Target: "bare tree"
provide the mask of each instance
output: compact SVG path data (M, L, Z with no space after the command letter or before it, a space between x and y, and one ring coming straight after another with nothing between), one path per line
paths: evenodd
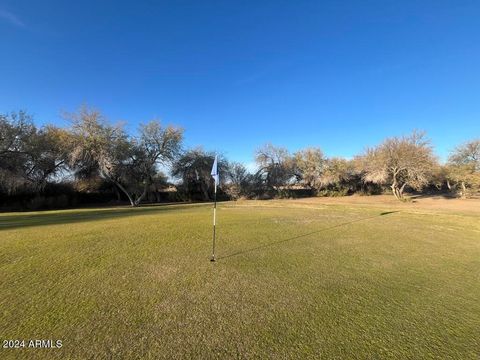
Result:
M269 143L256 150L255 158L258 168L259 168L258 173L263 179L264 183L268 189L277 189L278 187L287 185L294 176L293 160L288 151L288 150L282 147L277 147Z
M253 180L253 175L249 173L247 169L243 164L237 162L228 163L226 175L227 174L228 183L225 186L225 191L232 199L237 199L243 196L250 196L253 189L252 188L254 183Z
M335 185L339 187L343 184L349 182L352 177L354 173L354 164L350 161L342 158L338 158L334 157L326 160L324 166L324 170L321 175L320 180L321 187L325 187L331 185Z
M460 196L463 198L467 197L469 189L472 189L480 187L480 139L475 139L456 147L451 153L446 167L447 175L446 175L448 187L451 189L456 189L460 186Z
M451 153L449 158L449 162L453 164L463 165L467 165L472 166L474 171L480 172L480 139L474 139L456 147Z
M5 185L29 187L36 191L42 191L49 179L53 179L66 165L66 157L69 150L66 131L50 126L39 129L34 125L32 117L24 111L7 115L0 115L0 170L5 181L1 184Z
M294 172L297 180L305 186L311 189L319 189L321 186L321 178L325 168L327 160L320 148L308 148L294 153Z
M36 135L30 141L28 155L29 159L27 163L29 166L26 176L35 185L37 190L43 189L46 185L48 181L56 180L62 172L67 170L68 157L71 149L71 137L67 131L50 125L38 131Z
M153 120L148 123L140 126L140 134L138 139L133 139L133 146L130 165L126 170L127 175L136 180L134 184L141 186L140 193L136 192L135 205L138 205L145 197L150 186L155 183L155 178L159 175L158 168L159 165L167 166L173 162L179 154L183 135L183 130L172 126L162 127L158 120Z
M200 194L203 201L208 201L213 193L213 181L211 175L212 166L215 158L215 154L211 152L206 152L201 148L198 148L187 151L176 160L173 164L171 172L173 177L181 179L184 190L186 194L189 198L194 198L196 194ZM219 155L218 162L218 166L220 174L226 174L227 163L223 157ZM224 176L220 176L221 185L224 182L225 178Z
M408 136L388 138L381 144L374 148L367 149L366 153L361 157L364 173L363 180L380 184L388 184L392 190L395 197L400 200L404 200L404 191L406 186L419 190L428 183L430 175L436 163L429 141L425 137L424 133L415 131Z
M137 206L144 198L149 187L158 171L157 166L161 163L165 164L172 161L179 152L181 145L183 130L170 126L163 128L157 120L141 126L139 137L129 137L121 126L110 125L99 111L88 108L84 105L77 113L68 115L73 124L72 129L74 140L73 150L70 159L70 163L76 170L78 176L87 176L98 173L102 177L116 185L128 198L132 206Z
M30 116L25 112L22 111L18 113L4 114L0 114L0 190L7 194L12 194L28 185L25 176L25 165L27 161L27 143L36 133L36 129Z

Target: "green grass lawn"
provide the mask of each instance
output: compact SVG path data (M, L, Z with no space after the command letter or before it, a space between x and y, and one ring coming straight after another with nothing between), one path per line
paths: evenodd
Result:
M62 349L0 349L0 358L92 359L96 358L173 359L218 358L325 359L424 358L479 359L480 352L480 215L471 213L430 211L345 205L303 205L298 201L220 203L218 214L218 261L211 264L211 206L207 204L95 209L0 214L0 339L7 339L62 339Z

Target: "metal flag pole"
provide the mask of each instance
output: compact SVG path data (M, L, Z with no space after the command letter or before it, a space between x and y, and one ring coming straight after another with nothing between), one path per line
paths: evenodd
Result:
M214 199L213 216L213 245L211 261L213 262L216 261L215 255L215 251L216 231L216 202L217 186L217 182L215 181Z
M215 159L212 168L211 174L214 179L215 183L214 190L214 197L213 218L213 245L211 261L214 262L216 261L215 254L216 231L216 207L217 197L216 199L217 193L217 186L219 182L218 165L218 159L216 154Z

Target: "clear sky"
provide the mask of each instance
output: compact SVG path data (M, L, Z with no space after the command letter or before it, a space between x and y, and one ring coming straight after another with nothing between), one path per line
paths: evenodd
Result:
M73 111L85 102L102 110L112 121L125 120L131 132L140 123L155 117L184 127L186 146L204 145L207 150L223 151L230 159L251 163L255 148L267 142L285 146L293 151L306 146L319 146L329 155L350 157L388 136L405 134L416 128L426 130L442 158L457 144L480 135L480 0L453 0L303 1L227 1L131 1L109 0L55 1L0 0L0 113L26 108L41 123L63 124L62 111Z

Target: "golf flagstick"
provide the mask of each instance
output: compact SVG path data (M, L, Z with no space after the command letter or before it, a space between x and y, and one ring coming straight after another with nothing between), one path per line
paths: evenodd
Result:
M211 174L215 181L214 190L214 197L213 218L213 241L212 256L210 260L213 262L216 261L215 254L216 231L216 204L217 186L219 181L218 166L217 155L215 156L214 165L213 163Z

